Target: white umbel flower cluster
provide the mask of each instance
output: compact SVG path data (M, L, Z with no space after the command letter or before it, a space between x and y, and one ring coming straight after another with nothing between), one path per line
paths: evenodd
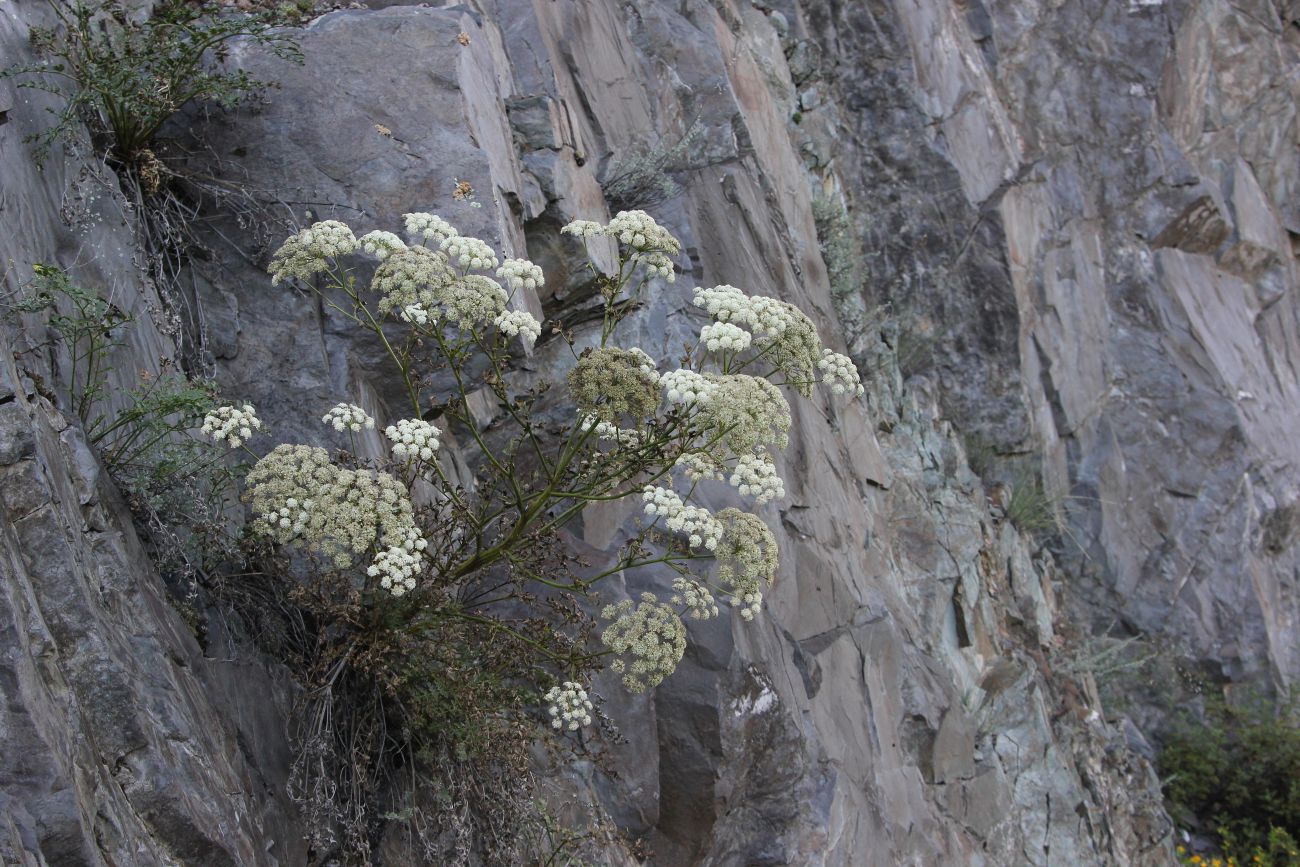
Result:
M755 500L756 505L762 505L772 500L780 499L785 496L784 482L777 473L774 463L766 454L758 453L741 454L728 482L743 496L752 496Z
M660 277L670 283L675 281L675 271L672 258L680 254L681 245L679 241L644 211L620 211L607 225L587 220L576 220L563 227L560 232L584 239L603 235L611 237L632 250L631 260L646 267L652 276Z
M739 352L749 348L753 339L751 334L738 326L728 322L718 322L704 326L701 332L701 342L709 352Z
M600 419L592 415L584 415L580 421L581 431L585 433L593 428L598 439L606 441L613 441L622 446L633 447L641 445L641 433L635 429L621 428L609 422Z
M541 336L541 325L532 314L524 310L509 310L503 312L494 320L494 324L500 332L508 337L521 336L525 345L530 346Z
M206 414L201 430L203 434L220 443L224 443L233 449L241 447L263 426L256 414L255 407L246 403L242 407L226 406L215 408Z
M866 392L860 380L859 372L851 359L844 355L825 349L821 358L818 362L818 367L823 373L823 382L836 394L847 394L861 396Z
M417 459L431 461L440 445L439 437L441 432L435 425L420 419L403 419L385 428L385 435L393 443L392 450L395 457L400 460Z
M725 528L723 540L716 552L718 567L716 575L718 582L728 590L731 601L745 620L752 620L761 608L763 584L772 584L779 564L779 552L775 537L763 521L756 516L733 508L721 510L717 519Z
M398 309L400 319L416 325L436 324L444 316L463 328L490 322L504 311L508 296L505 290L494 280L484 275L474 274L459 276L451 270L443 253L416 246L396 252L377 268L371 286L380 296L378 307L384 314ZM457 250L469 249L458 242L481 244L478 240L453 237Z
M703 547L711 551L716 549L724 529L704 507L686 504L675 491L647 484L642 493L645 514L662 518L669 530L687 535L689 546L693 548Z
M433 239L440 243L445 240L459 234L457 229L441 217L429 213L417 212L404 215L405 228L408 234L428 240Z
M561 234L570 234L580 238L586 238L600 236L605 234L605 227L598 222L586 220L575 220L562 227Z
M734 286L720 285L711 288L701 287L695 289L693 303L704 309L718 322L742 326L751 332L754 344L766 349L766 360L785 373L790 381L805 395L810 394L813 373L823 350L812 321L796 307L780 300L762 296L748 296Z
M762 445L775 445L784 449L788 442L788 434L792 421L789 404L780 389L765 378L739 374L715 377L716 389L702 412L713 429L724 432L723 441L735 454L747 453Z
M367 569L368 576L378 578L381 588L388 591L395 597L399 597L414 589L417 585L416 576L419 572L423 562L421 556L402 547L392 547L386 550L378 552L373 562Z
M576 732L582 726L590 725L592 721L591 714L593 706L584 688L577 682L567 681L560 685L554 686L545 694L544 699L548 702L552 728L558 730L565 729Z
M437 322L437 315L436 310L432 315L420 302L402 307L399 313L399 318L405 322L421 326L427 325L431 321Z
M698 452L688 452L679 456L675 462L675 467L682 469L687 478L692 481L709 480L723 481L726 477L722 468L711 456Z
M532 290L540 288L544 285L544 275L541 268L528 260L510 258L505 260L495 274L513 290L526 289Z
M432 307L438 302L445 287L455 279L442 254L415 245L394 253L376 269L370 288L380 295L378 306L381 312L387 313L394 309L400 310L410 306L419 305L427 309Z
M369 551L377 542L382 549L400 547L411 553L425 550L426 544L415 524L413 509L406 488L393 476L381 472L343 469L332 462L326 449L304 445L282 444L258 461L248 475L248 497L254 514L253 529L281 544L300 543L332 559L337 569L350 567L354 555Z
M269 268L273 286L287 278L308 279L329 267L328 260L350 254L358 248L358 242L350 228L340 221L325 220L314 224L287 239L273 256Z
M440 249L454 265L471 270L496 269L499 263L494 251L487 243L479 239L460 236L453 236L443 240L440 245Z
M663 374L659 382L665 389L667 401L674 404L689 405L699 403L708 403L717 388L717 384L705 376L685 368Z
M718 616L719 610L715 598L709 589L701 583L684 576L680 576L673 580L672 588L674 593L672 603L685 606L688 614L692 619L703 620Z
M681 619L672 608L648 592L642 593L638 604L626 599L601 611L602 618L614 621L602 632L601 641L619 656L611 664L611 669L624 674L623 683L630 691L638 693L658 685L665 677L673 672L683 656L686 644L686 629Z
M366 414L364 410L355 405L344 403L338 403L322 417L322 422L340 432L348 431L353 432L374 428L374 419Z
M395 234L387 231L375 230L362 236L359 241L362 250L369 254L374 256L380 261L386 260L392 253L406 249L406 244Z
M670 233L656 222L649 214L641 210L619 212L605 227L605 233L615 238L621 243L639 252L662 252L674 256L680 253L680 242Z

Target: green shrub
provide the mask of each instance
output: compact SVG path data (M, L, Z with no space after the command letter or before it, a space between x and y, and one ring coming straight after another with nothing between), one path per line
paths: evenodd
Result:
M1048 493L1038 475L1028 471L1020 473L1006 485L1004 508L1006 516L1019 531L1029 534L1059 532L1060 524L1057 512L1059 500Z
M213 443L192 435L216 401L212 383L191 379L165 358L158 373L140 372L137 385L124 394L108 393L114 352L121 346L134 318L111 302L76 283L59 267L36 263L24 295L11 309L11 313L44 314L55 341L55 356L71 409L81 422L84 433L137 516L154 534L163 533L169 538L157 548L166 555L163 566L175 565L189 568L227 546L221 501L232 480L223 454Z
M1196 825L1207 830L1220 840L1225 856L1242 865L1257 863L1292 866L1300 865L1295 841L1300 837L1300 729L1294 721L1294 704L1253 701L1238 707L1219 699L1210 702L1202 720L1183 714L1166 737L1157 761L1174 819L1184 825Z
M671 175L703 166L698 151L703 127L695 120L675 143L657 147L642 148L626 156L612 161L601 184L603 193L612 211L651 207L675 197L680 193L680 188Z
M225 11L218 3L162 0L145 20L120 0L92 3L75 0L69 5L49 0L60 26L53 29L32 28L32 43L46 59L35 64L15 65L0 72L0 77L23 76L19 86L45 90L64 99L51 128L27 137L36 142L38 159L44 160L55 143L69 135L78 120L87 122L103 149L123 164L157 171L149 146L163 124L191 101L208 99L228 108L258 92L266 85L242 71L221 71L212 66L224 61L230 40L245 37L284 59L300 60L299 48L289 36L272 29L276 20L272 12L246 16Z

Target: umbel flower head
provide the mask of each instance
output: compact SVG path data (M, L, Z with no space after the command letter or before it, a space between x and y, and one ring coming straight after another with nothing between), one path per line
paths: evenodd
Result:
M418 419L403 419L385 428L385 436L393 443L392 450L393 454L398 460L417 459L427 461L432 460L440 445L439 437L442 432L431 423Z
M316 223L292 236L275 252L269 267L273 285L287 278L308 279L329 267L328 260L350 254L358 248L358 242L348 225L338 221L328 220Z
M245 403L242 407L224 406L216 408L206 414L201 430L203 434L210 437L219 443L224 443L231 448L238 448L244 445L262 425L253 406Z
M611 669L624 674L623 683L630 691L638 693L655 686L674 671L683 656L686 644L686 629L681 619L671 607L647 592L642 594L639 604L626 599L601 611L602 618L612 621L602 634L601 641L619 656L611 664Z
M763 449L755 452L741 455L729 479L729 483L743 496L753 496L756 505L762 505L769 501L783 498L785 494L784 482L777 473L774 463Z
M709 619L718 616L719 610L714 597L710 590L703 584L685 576L679 576L673 580L672 588L674 592L672 599L673 604L682 605L692 619L701 620Z
M806 396L810 395L823 350L814 325L803 312L789 303L765 296L749 296L734 286L721 285L710 288L700 287L694 291L693 303L706 310L715 321L743 328L752 334L752 345L763 351L763 358L786 375L787 380Z
M607 225L587 220L575 220L563 227L560 232L584 239L603 235L611 237L632 251L629 258L638 264L645 266L652 276L658 276L671 283L676 279L672 258L680 254L681 246L679 241L644 211L620 211Z
M788 432L792 423L789 405L779 388L766 379L745 374L733 374L713 378L717 386L701 412L701 419L708 429L724 432L723 441L736 455L750 452L759 446L772 445L784 448L788 442Z
M536 290L544 285L544 276L541 268L528 260L511 258L504 261L501 267L497 269L496 276L502 280L514 290L523 289Z
M441 217L432 214L421 212L404 214L404 221L406 230L409 235L427 240L432 240L440 243L448 238L459 235L457 229Z
M662 519L669 530L686 535L691 548L716 549L724 528L703 507L687 504L672 490L647 484L642 493L645 514Z
M338 403L322 417L322 422L339 432L358 432L364 429L374 429L374 419L366 414L364 410L355 405L344 403Z
M415 305L431 308L437 304L445 287L457 278L449 268L444 257L423 247L416 246L393 252L376 270L370 287L380 296L378 304L380 311L385 313Z
M374 256L381 261L386 260L392 253L407 249L406 245L396 234L386 231L376 230L362 236L359 240L359 244L365 252Z
M823 382L836 394L846 393L856 396L862 396L866 391L860 380L860 375L852 360L844 355L825 349L817 365L823 374Z
M581 413L616 425L621 418L629 416L638 421L653 415L659 404L659 377L643 351L612 348L597 348L583 355L568 375L569 389Z
M756 516L731 507L718 513L717 519L723 528L722 538L715 553L718 562L717 581L728 589L732 604L738 607L743 618L751 621L761 607L763 585L773 583L779 563L779 553L775 537L765 523Z
M443 240L440 245L440 250L447 256L450 263L461 268L476 270L495 269L498 265L498 259L490 246L479 239L459 236L453 236Z
M304 445L282 444L258 461L247 477L247 497L254 513L253 530L281 544L300 544L331 559L336 568L348 568L356 555L366 552L377 543L385 549L401 548L414 555L427 546L415 525L412 505L403 485L387 473L344 469L332 463L326 449Z
M500 333L508 337L520 336L525 344L531 346L541 335L541 325L532 314L524 310L509 310L503 312L494 320L494 324Z
M551 718L551 727L557 730L565 729L575 731L592 722L591 713L593 706L584 688L578 682L566 681L562 685L554 686L545 694L544 699L549 705L548 711Z

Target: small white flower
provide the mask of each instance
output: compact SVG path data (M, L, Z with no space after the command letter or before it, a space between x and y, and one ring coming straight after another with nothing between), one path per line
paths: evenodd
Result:
M419 212L405 214L404 218L406 231L411 235L427 239L435 239L440 243L444 240L459 234L455 227L440 217L429 213Z
M852 360L844 355L825 349L817 364L818 368L823 372L822 382L836 394L848 393L855 396L862 396L866 391L860 380L860 375Z
M493 322L501 333L509 337L521 336L525 344L530 346L537 340L541 333L541 325L531 313L523 310L509 310L501 313Z
M728 322L706 324L701 332L701 341L709 352L739 352L749 348L752 342L752 335L738 326Z
M583 726L590 725L592 721L591 713L593 706L585 690L578 682L566 681L562 685L553 687L545 694L544 699L549 705L548 710L552 728L559 730L564 729L575 731Z
M433 459L440 444L439 438L441 431L431 423L418 419L403 419L386 428L385 434L393 443L392 452L398 460L417 459L428 461Z
M544 286L544 276L541 268L528 260L522 259L506 259L497 270L496 274L513 289L517 290L523 288L533 290Z
M322 417L322 422L340 432L348 431L353 432L374 428L374 419L367 415L364 410L357 406L345 403L338 403Z
M201 432L219 443L224 443L231 448L238 448L245 444L262 425L253 406L245 403L242 407L224 406L214 409L206 414Z

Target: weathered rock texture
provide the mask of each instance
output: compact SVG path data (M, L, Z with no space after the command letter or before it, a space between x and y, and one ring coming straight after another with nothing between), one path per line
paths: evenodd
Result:
M683 274L630 323L630 341L667 360L701 327L688 287L726 282L798 303L832 344L849 339L871 382L864 404L795 403L796 427L782 467L790 495L764 512L779 536L785 561L762 618L693 625L688 660L649 698L627 699L613 680L597 684L630 742L612 749L619 778L566 770L566 785L590 791L629 837L647 841L655 864L1157 864L1171 861L1169 829L1150 768L1106 721L1090 677L1064 674L1060 591L1099 622L1121 607L1134 627L1191 634L1193 652L1236 670L1293 674L1295 439L1287 440L1295 303L1285 209L1295 165L1287 84L1295 65L1272 7L1010 4L992 16L977 2L746 3L490 0L445 8L406 6L328 13L302 32L303 68L236 51L234 61L283 83L264 109L191 120L213 157L181 163L272 193L287 224L338 216L360 230L395 227L404 211L429 210L548 270L546 294L523 303L581 331L584 299L560 225L608 216L599 181L612 159L676 141L694 121L704 130L681 195L653 211L684 243ZM141 551L109 484L58 411L57 374L35 321L3 335L16 354L0 389L0 448L6 506L2 745L0 857L33 864L303 863L304 853L284 791L287 678L238 642L205 659ZM319 439L323 408L349 398L383 421L402 404L381 352L301 295L268 285L262 248L232 219L212 235L213 258L194 269L195 307L205 311L208 353L228 394L258 403L281 439ZM22 265L54 259L141 314L154 302L132 260L131 215L104 193L80 223L64 204L88 182L76 162L38 176L17 142L40 112L2 89L3 255ZM1089 552L1092 584L1062 573L991 508L945 415L1010 449L1042 446L1054 480L1071 485L1072 530ZM812 217L814 195L843 192L866 230L870 292L902 302L935 337L933 375L904 381L889 345L897 331L842 335ZM615 548L626 513L591 511L574 531L596 556ZM568 352L544 341L524 364L525 375L560 381ZM169 351L166 337L145 329L121 362L130 371ZM29 12L5 6L0 49L19 57ZM474 204L452 198L457 180L475 189ZM662 577L629 575L629 593Z
M1218 676L1292 682L1300 674L1295 507L1300 488L1297 412L1300 311L1293 242L1297 228L1297 31L1295 4L1262 2L1130 2L1042 4L814 3L779 5L792 23L787 45L821 47L816 81L838 99L817 122L844 146L826 167L842 182L866 230L873 287L932 331L941 404L966 432L983 435L1005 450L1041 449L1050 489L1068 498L1070 583L1088 618L1176 639Z

